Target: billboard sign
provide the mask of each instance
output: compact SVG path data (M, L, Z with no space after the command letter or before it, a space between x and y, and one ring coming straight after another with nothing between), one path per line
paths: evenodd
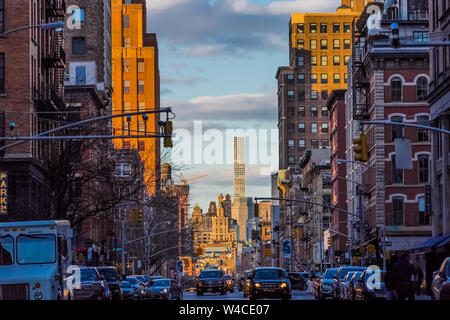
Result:
M290 259L291 257L291 245L290 240L284 240L283 243L283 257L286 259Z
M7 215L8 213L8 176L6 172L0 172L0 216L3 215Z

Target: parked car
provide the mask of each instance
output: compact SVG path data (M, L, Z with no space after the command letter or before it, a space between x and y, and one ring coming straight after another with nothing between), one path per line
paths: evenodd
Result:
M140 282L137 277L133 276L128 276L126 279L130 284L133 290L133 299L137 300L141 300L145 298L146 294L145 289L143 285L144 284Z
M96 267L80 267L80 288L74 288L74 300L109 300L111 297L109 288L107 283L102 277L98 271Z
M292 289L296 289L303 290L303 291L307 289L307 277L305 277L305 273L307 276L307 273L303 272L290 272L292 273L288 273L289 281L290 279Z
M227 291L226 282L224 277L225 275L223 271L218 269L206 269L200 272L199 278L197 282L197 295L200 296L205 292L213 292L211 293L220 292L223 296Z
M262 267L260 268L256 268L251 277L250 278L250 299L254 300L261 297L265 297L280 298L284 300L287 300L291 298L291 285L287 273L284 269L279 268L267 267Z
M318 283L316 290L316 298L322 300L326 298L327 297L332 297L333 293L333 289L332 286L334 281L334 277L336 276L338 269L339 268L327 268L323 276Z
M247 270L245 273L244 279L243 290L243 294L244 298L247 298L250 294L250 280L253 275L253 271L255 270Z
M450 300L450 257L446 257L443 261L439 270L433 273L433 278L431 286L431 299L436 300Z
M227 290L231 293L234 293L235 282L230 275L225 275L224 278L225 278Z
M336 277L332 283L332 295L334 299L340 299L341 294L339 293L342 291L346 290L344 279L347 274L348 273L354 271L363 271L367 268L366 267L354 266L343 266L345 267L340 267L337 272Z
M366 269L362 273L356 284L355 289L355 300L371 300L378 299L385 300L386 298L385 276L386 272L385 270L375 270ZM375 275L375 281L372 280Z
M181 289L175 280L162 278L160 279L155 279L152 281L152 285L148 288L148 292L147 297L153 299L161 299L165 300L172 299L181 299L182 294Z
M123 300L129 300L134 298L134 290L131 286L131 284L127 281L121 281L120 284L122 292Z
M106 281L111 292L111 296L112 300L121 300L123 299L122 290L120 284L121 277L120 276L115 267L111 266L106 266L102 267L97 267L97 269L102 277Z
M347 300L355 300L355 296L356 292L355 289L357 282L359 279L362 273L362 271L355 271L357 272L352 272L352 275L347 285L347 292L346 294Z

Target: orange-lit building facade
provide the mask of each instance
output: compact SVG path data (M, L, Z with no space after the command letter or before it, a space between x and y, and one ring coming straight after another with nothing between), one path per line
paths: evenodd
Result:
M132 0L128 1L118 0L112 0L112 81L113 89L112 108L113 114L118 114L130 112L158 110L160 106L160 85L158 59L158 48L156 34L146 33L146 11L145 0ZM132 148L138 150L145 165L145 179L148 184L148 195L154 194L160 175L160 139L147 138L139 139L114 139L114 148L123 149ZM126 118L114 118L113 123L113 135L141 135L159 132L159 114L149 114L147 122L143 120L142 116L133 116L129 122Z

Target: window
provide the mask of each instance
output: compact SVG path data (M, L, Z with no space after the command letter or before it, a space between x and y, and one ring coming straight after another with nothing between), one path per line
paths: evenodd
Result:
M321 41L320 39L320 49L323 50L327 50L327 41L326 39L322 39Z
M318 140L316 139L312 139L311 142L311 148L313 149L317 149L318 147Z
M138 61L138 72L140 73L144 73L145 71L145 63L143 58L139 58Z
M327 33L327 24L325 23L321 23L320 26L320 33Z
M318 108L314 106L312 106L310 110L310 113L311 117L317 117L318 115Z
M346 73L344 73L344 83L348 83L348 74Z
M297 26L297 33L299 33L303 34L304 32L304 24L302 23L298 23Z
M339 33L340 31L340 24L338 23L333 23L333 33Z
M343 26L343 32L346 33L350 33L350 27L351 29L350 24L351 23L344 23Z
M311 100L317 100L318 98L318 92L316 90L312 90L311 93Z
M429 41L429 33L425 31L414 31L413 34L413 39L414 43L428 43Z
M397 102L402 101L402 82L400 78L398 77L394 77L391 81L391 101L393 102Z
M327 58L329 57L325 56L321 56L321 66L327 66L328 64L328 60Z
M323 84L327 84L328 82L328 74L324 73L322 73L321 76L321 83Z
M127 15L123 15L123 28L125 29L129 28L129 16Z
M331 176L327 174L326 175L322 175L323 184L323 188L330 188L332 187L332 183ZM331 199L329 200L327 205L330 205Z
M0 0L0 33L4 33L5 29L4 31L4 0Z
M399 126L395 125L396 126L392 126L392 141L395 141L396 138L403 138L403 126ZM403 122L403 118L400 116L394 116L390 118L392 122L397 122L401 123Z
M333 49L340 49L340 40L338 39L334 39L333 42Z
M419 221L419 225L430 225L430 218L426 213L426 206L425 197L419 197L418 200Z
M310 42L310 50L317 50L317 40L315 39L311 39Z
M129 37L125 37L124 39L123 37L123 44L125 48L129 48L131 45L131 41Z
M289 156L288 159L288 163L290 164L294 164L295 162L295 158L293 156Z
M392 175L393 173L392 182L394 184L403 184L403 169L397 169L396 166L396 162L395 155L392 155Z
M56 263L56 239L55 235L49 234L41 234L37 235L21 235L17 237L17 264L39 264Z
M301 139L297 142L299 142L299 148L306 148L306 141L303 139Z
M294 133L295 132L295 128L293 124L289 124L288 127L288 133Z
M124 80L123 83L123 93L130 93L130 81L128 80Z
M299 56L297 59L297 66L304 66L304 58L303 56Z
M74 24L80 22L80 23L84 23L85 21L85 9L83 8L79 8L81 9L76 9L72 11L73 20L72 21ZM1 0L0 2L2 2ZM1 3L0 5L1 7Z
M139 110L137 111L141 111L145 110L145 102L138 102L138 106Z
M77 66L75 72L76 70L76 85L86 85L86 67L84 66Z
M293 107L289 107L288 110L288 115L291 116L295 116L294 109Z
M344 56L344 65L348 65L348 63L350 56Z
M123 144L123 148L126 149L130 149L130 141L124 141Z
M315 23L310 23L309 28L310 26L310 28L309 32L312 33L317 33L317 24Z
M321 128L321 132L324 133L328 133L328 123L322 123Z
M423 77L419 77L416 84L417 94L417 101L426 101L426 98L428 94L428 82L427 78Z
M429 181L429 156L427 155L419 155L418 158L419 178L419 183L428 183Z
M14 251L14 238L8 235L4 235L6 236L0 236L0 247L4 249L2 249L2 253L0 256L0 266L11 265L14 263L14 256L15 258Z
M297 42L297 49L304 49L304 39L298 39Z
M124 121L123 124L123 132L122 132L124 135L129 134L130 128L129 124L131 124L127 121Z
M418 128L418 141L421 142L428 142L429 140L429 134L427 129L424 129ZM417 118L417 124L422 125L428 125L429 120L429 116L420 116L418 117Z
M336 84L340 83L341 78L339 73L334 73L333 78L333 82Z
M351 47L351 40L349 39L344 39L344 49L350 49Z
M315 56L311 56L311 66L317 66L317 57Z
M0 53L0 93L5 93L5 55L4 53Z
M333 59L333 65L335 66L339 66L340 64L340 56L334 56Z
M125 177L130 177L131 175L131 164L129 163L121 163L116 166L115 174L116 176Z
M311 81L309 81L313 84L317 83L317 74L314 73L310 75L310 77Z
M287 92L287 97L288 101L293 101L294 99L294 91L290 90L288 91Z
M326 106L322 106L321 109L321 115L324 116L328 116L328 110Z
M299 73L297 79L298 84L304 84L305 82L305 74L303 73Z
M292 74L287 74L286 76L287 80L287 84L293 84L294 82L294 75Z
M301 133L305 133L305 124L303 123L299 123L298 126L298 132Z
M318 124L316 123L311 123L311 133L317 133L318 129Z
M298 93L298 101L305 101L305 90L299 90Z
M321 99L323 100L327 100L328 98L328 91L326 90L322 90L321 93Z
M72 40L72 51L74 55L81 55L85 54L86 49L85 44L85 38L83 37L73 37Z
M288 147L289 149L293 149L295 144L295 141L293 140L288 140Z
M145 150L145 141L138 141L138 151L140 152L144 152Z
M404 213L404 202L403 198L397 197L396 197L392 199L393 211L392 224L395 225L403 225Z
M322 139L322 147L329 147L329 140L327 139Z
M130 59L123 59L123 72L130 72Z
M124 112L127 113L131 112L131 103L129 102L124 102Z
M303 106L299 106L298 108L298 112L299 116L305 116L306 112L305 111L305 107Z

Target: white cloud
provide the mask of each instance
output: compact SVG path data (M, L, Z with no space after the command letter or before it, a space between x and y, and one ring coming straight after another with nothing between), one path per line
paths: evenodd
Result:
M150 10L160 11L169 9L175 6L186 4L193 1L194 0L147 0L146 4L147 8L152 9Z

